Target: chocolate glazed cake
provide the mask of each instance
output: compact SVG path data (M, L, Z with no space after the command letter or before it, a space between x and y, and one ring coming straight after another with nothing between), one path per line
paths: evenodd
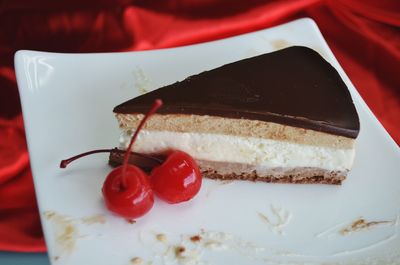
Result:
M316 52L306 47L292 47L232 63L187 78L183 80L130 100L114 108L122 133L120 141L121 149L126 148L134 129L156 97L164 100L164 107L148 121L135 146L135 151L150 154L161 154L173 149L178 149L186 152L196 159L204 176L213 179L239 179L272 182L341 184L352 167L355 153L355 140L359 132L359 119L348 89L335 69ZM109 162L118 163L119 159L118 155L112 154Z

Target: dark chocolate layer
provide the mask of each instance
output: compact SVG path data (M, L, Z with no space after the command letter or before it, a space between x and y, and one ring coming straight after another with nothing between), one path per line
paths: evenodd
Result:
M232 63L189 77L182 81L161 88L123 103L114 108L115 113L145 113L156 98L160 98L164 101L164 105L158 112L162 114L189 114L206 115L267 121L319 131L352 138L356 138L359 132L359 119L348 89L336 70L316 52L306 47L296 46Z

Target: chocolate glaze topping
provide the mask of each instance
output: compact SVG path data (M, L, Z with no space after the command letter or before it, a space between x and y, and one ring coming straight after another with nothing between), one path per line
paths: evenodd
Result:
M157 111L162 114L192 114L267 121L319 131L352 138L356 138L359 132L359 119L348 89L336 70L316 52L306 47L295 46L289 48L224 65L218 68L188 77L184 80L161 88L123 103L114 108L115 113L144 113L156 98L161 98L164 102L164 107Z

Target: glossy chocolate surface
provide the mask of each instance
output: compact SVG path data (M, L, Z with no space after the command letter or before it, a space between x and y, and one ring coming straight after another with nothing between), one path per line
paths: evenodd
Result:
M161 98L164 102L164 106L157 112L163 114L174 114L178 113L219 116L224 117L267 121L314 130L352 138L356 138L359 132L359 119L348 89L335 69L316 52L308 48L296 46L274 52L246 59L225 65L215 69L191 76L184 80L161 88L123 103L114 108L115 113L139 113L146 112L156 98Z

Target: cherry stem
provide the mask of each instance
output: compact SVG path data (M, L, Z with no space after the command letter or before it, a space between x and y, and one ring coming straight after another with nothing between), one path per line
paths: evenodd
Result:
M135 141L138 135L148 118L158 110L162 105L163 104L161 99L156 99L148 112L141 121L136 130L132 138L126 151L122 167L121 188L126 190L127 186L126 175L126 171L129 159L133 144Z
M80 154L61 161L60 164L60 168L65 168L72 162L82 157L98 153L108 153L112 152L121 153L126 153L126 151L115 148L113 149L101 149L85 152ZM155 157L139 153L133 152L131 152L131 154L150 159L160 164L164 163L163 162L162 160Z

